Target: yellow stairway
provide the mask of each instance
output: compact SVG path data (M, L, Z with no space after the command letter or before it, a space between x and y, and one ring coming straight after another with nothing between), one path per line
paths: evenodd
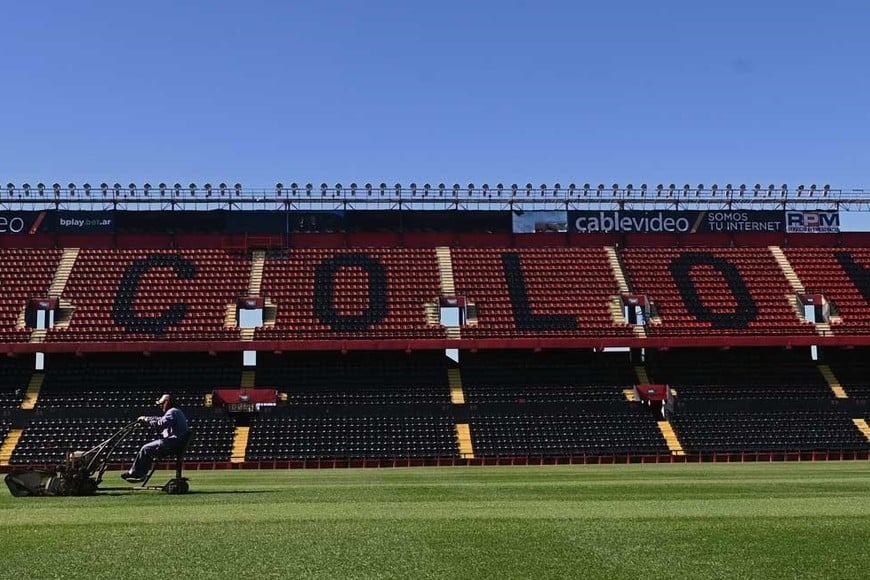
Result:
M241 387L244 388L254 388L255 384L255 370L245 370L242 372Z
M469 424L461 423L456 425L456 432L459 445L459 450L461 458L468 459L474 459L474 453L470 433L470 429Z
M246 426L240 426L235 428L235 431L231 456L231 463L242 463L245 459L245 454L247 446L250 428Z
M40 391L44 381L44 374L40 372L35 372L31 377L23 401L21 405L21 409L30 410L34 408L37 402Z
M829 365L819 365L818 368L820 372L826 381L836 398L848 398L848 395L837 379Z
M462 387L461 376L460 372L458 368L451 368L447 370L449 387L451 396L451 402L454 404L465 404L464 396L464 392Z
M0 447L0 466L8 466L13 452L24 431L21 429L11 429Z
M860 419L853 419L853 422L864 435L867 440L870 441L870 426L865 419L858 418Z
M664 420L658 422L658 426L672 455L680 456L685 455L685 453L680 442L669 421Z

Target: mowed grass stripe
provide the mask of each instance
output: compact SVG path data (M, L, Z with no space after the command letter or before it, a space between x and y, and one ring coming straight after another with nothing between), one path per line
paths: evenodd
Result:
M870 537L870 462L855 463L799 464L575 466L369 470L190 472L194 493L184 496L118 491L92 498L17 498L0 494L0 553L3 557L0 578L164 578L170 576L193 578L633 578L859 578L867 575L865 548Z

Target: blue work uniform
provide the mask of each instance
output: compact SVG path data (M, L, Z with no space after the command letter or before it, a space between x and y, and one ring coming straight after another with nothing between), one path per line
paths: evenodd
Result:
M146 422L153 428L161 430L161 438L146 444L141 448L129 472L134 477L141 478L145 476L151 468L156 457L164 453L170 453L176 450L190 433L186 417L179 409L172 407L161 417L155 416L145 418Z

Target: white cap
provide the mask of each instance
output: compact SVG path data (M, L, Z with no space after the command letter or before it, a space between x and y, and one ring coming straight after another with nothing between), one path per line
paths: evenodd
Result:
M166 401L171 399L171 396L168 394L164 394L156 401L155 405L161 406Z

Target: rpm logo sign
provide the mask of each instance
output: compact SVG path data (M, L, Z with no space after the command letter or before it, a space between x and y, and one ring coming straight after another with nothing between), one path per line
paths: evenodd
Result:
M838 233L840 230L840 223L838 211L787 211L786 215L787 233Z

